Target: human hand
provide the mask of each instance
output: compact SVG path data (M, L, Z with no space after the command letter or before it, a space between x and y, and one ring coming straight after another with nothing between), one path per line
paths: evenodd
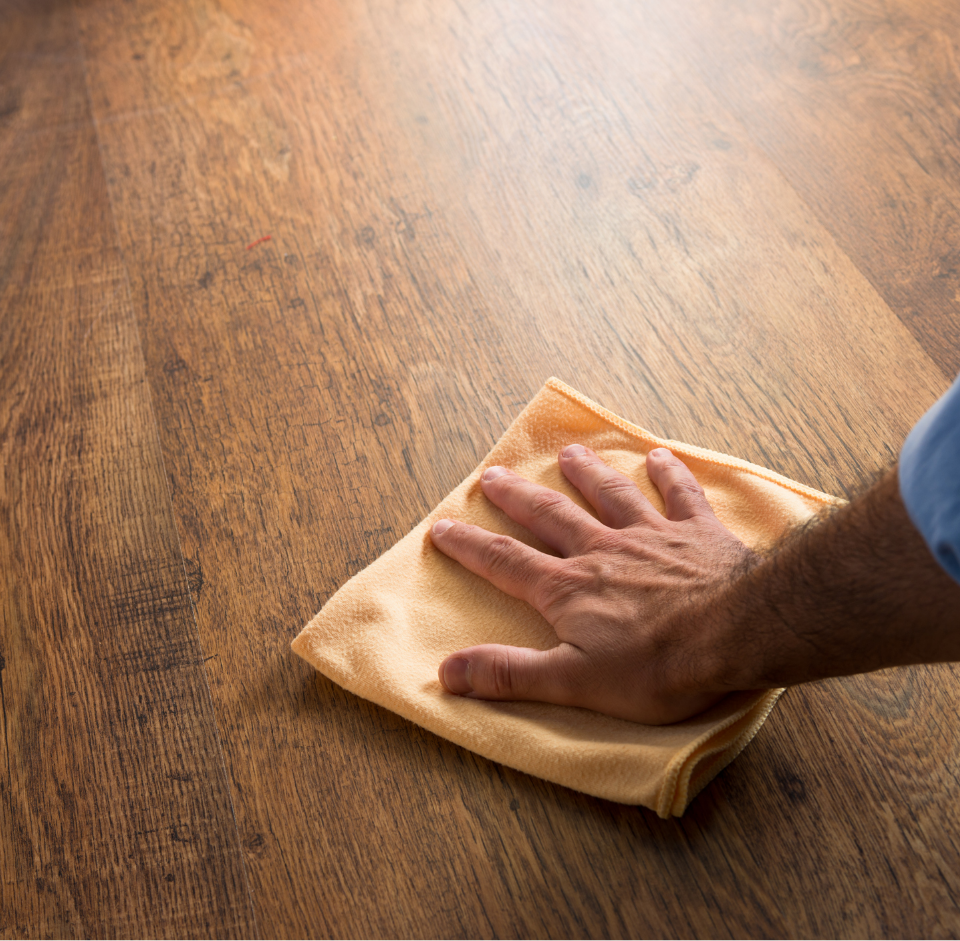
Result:
M592 709L612 716L649 724L671 723L695 715L719 701L729 689L724 685L722 657L731 655L715 605L718 594L753 557L751 551L717 520L692 472L668 450L660 447L647 454L647 472L666 502L662 516L631 480L603 463L592 450L570 444L558 457L561 470L597 512L599 520L556 491L536 485L501 467L487 468L480 483L487 498L558 553L560 558L540 552L512 538L457 521L441 520L433 525L431 539L440 550L508 594L530 603L554 628L561 643L548 651L489 644L464 649L448 656L438 669L441 682L449 692L486 700L533 700Z

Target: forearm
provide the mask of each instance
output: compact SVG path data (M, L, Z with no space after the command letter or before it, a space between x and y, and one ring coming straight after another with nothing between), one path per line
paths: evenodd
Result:
M712 613L719 655L715 662L720 688L737 689L787 685L906 664L960 659L960 587L937 563L903 508L895 468L866 494L792 538L720 589Z

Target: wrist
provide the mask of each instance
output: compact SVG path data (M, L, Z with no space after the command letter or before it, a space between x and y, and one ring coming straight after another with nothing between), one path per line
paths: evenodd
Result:
M960 589L938 565L907 516L893 471L861 497L817 523L789 536L772 554L761 558L733 578L717 585L706 620L716 648L709 683L728 690L778 687L912 663L960 659L960 633L956 628Z
M786 684L787 663L796 661L798 654L794 641L796 636L788 621L789 615L780 610L772 610L765 597L765 587L777 577L777 559L752 553L749 562L731 578L719 585L713 599L709 621L717 655L713 666L712 685L727 692L778 687Z
M744 546L740 557L702 592L689 610L687 621L695 636L692 683L700 691L719 693L772 687L780 684L767 680L770 669L769 656L757 630L756 585L764 580L770 560Z

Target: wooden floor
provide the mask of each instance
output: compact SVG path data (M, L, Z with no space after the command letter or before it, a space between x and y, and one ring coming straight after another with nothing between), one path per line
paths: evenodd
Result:
M587 797L487 762L337 688L292 655L288 642L337 587L395 542L468 472L551 373L653 431L743 456L832 493L848 493L893 459L910 427L960 369L960 10L954 0L488 0L0 0L0 934L6 937L309 936L956 936L960 931L960 670L922 667L791 690L753 744L677 821Z

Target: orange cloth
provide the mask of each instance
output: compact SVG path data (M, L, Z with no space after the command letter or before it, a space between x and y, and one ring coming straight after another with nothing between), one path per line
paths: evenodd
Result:
M736 458L657 437L600 407L558 380L551 378L505 433L483 462L407 536L338 590L293 642L293 650L341 686L492 760L602 798L650 807L663 817L682 814L692 798L749 743L773 707L782 690L736 693L697 717L670 726L650 727L576 708L528 702L490 703L446 694L436 676L440 661L456 650L483 643L499 643L547 649L559 643L551 626L530 605L505 595L432 547L427 531L437 519L450 516L545 547L485 499L478 481L484 468L502 464L529 479L566 494L583 507L591 509L558 470L557 455L561 447L574 442L593 448L605 462L636 480L638 486L662 512L663 501L645 473L645 454L654 447L667 446L692 469L719 519L748 545L767 544L836 499Z

